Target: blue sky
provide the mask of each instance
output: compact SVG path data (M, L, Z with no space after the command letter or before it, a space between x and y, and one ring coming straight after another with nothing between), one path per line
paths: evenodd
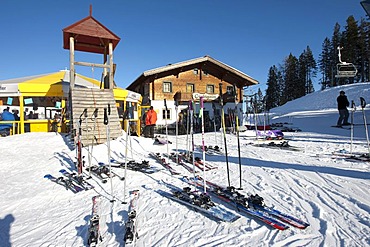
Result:
M273 65L278 65L291 53L298 57L308 45L312 49L315 59L318 59L324 38L332 36L334 26L337 21L343 28L349 15L353 15L357 21L366 15L360 4L360 0L278 0L253 1L243 0L101 0L34 0L30 1L12 0L1 0L0 11L1 35L0 44L2 58L0 62L0 80L53 72L69 67L69 52L63 49L62 40L62 29L88 16L90 3L93 7L93 16L122 39L114 51L114 61L117 65L115 80L119 87L126 87L145 71L166 65L208 55L249 75L260 82L259 86L264 92L269 68ZM102 62L103 57L100 55L76 52L76 61ZM78 66L76 72L100 80L101 71ZM249 90L256 91L258 87L254 86ZM319 91L319 86L315 84L315 89Z

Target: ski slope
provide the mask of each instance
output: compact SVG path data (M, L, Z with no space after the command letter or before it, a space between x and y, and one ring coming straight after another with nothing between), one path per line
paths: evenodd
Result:
M256 193L264 198L266 204L308 222L310 226L303 230L291 227L284 231L275 230L248 216L240 214L241 218L232 223L219 222L161 195L159 191L169 191L166 183L181 187L188 186L177 177L173 176L153 159L149 158L149 152L167 153L167 145L155 145L153 140L141 137L131 137L127 147L128 158L140 161L144 159L149 160L151 165L160 170L154 174L145 174L128 170L126 178L126 191L123 182L113 176L111 186L110 182L103 184L94 177L89 181L95 186L95 190L83 191L76 194L43 178L45 174L60 176L59 169L76 170L74 163L76 153L67 136L53 133L32 133L0 138L1 156L0 184L1 188L0 213L0 247L45 246L86 246L88 225L91 214L92 196L101 195L101 231L103 240L100 246L125 246L123 240L129 205L121 202L129 202L129 191L139 189L140 193L137 218L139 239L132 245L139 246L370 246L370 163L349 161L344 159L332 159L331 152L351 149L350 130L331 128L336 122L338 116L335 99L343 87L349 99L359 102L360 95L370 102L369 84L355 84L317 92L301 98L273 110L270 115L272 122L285 122L300 128L303 132L285 133L290 145L298 147L300 151L273 149L249 145L251 139L240 133L242 180L243 193ZM206 162L219 168L205 172L206 179L228 186L225 159L224 155L206 155ZM227 134L228 158L230 169L230 184L239 187L239 164L236 135ZM352 152L368 152L364 125L355 125ZM123 162L126 149L126 137L124 133L120 138L111 142L111 156ZM169 150L187 150L186 136L169 136ZM107 162L107 145L94 146L92 163ZM223 136L219 133L205 133L205 144L223 146ZM355 124L363 123L362 111L358 107L354 114ZM172 163L175 169L188 176L193 175L183 168ZM201 134L195 134L195 144L201 144ZM124 175L124 169L114 169L120 175ZM86 147L83 151L88 167ZM196 156L203 157L198 149ZM233 210L225 205L220 205L226 209Z

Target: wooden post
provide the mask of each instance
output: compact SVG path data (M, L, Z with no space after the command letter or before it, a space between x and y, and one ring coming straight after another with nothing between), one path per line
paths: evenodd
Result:
M70 89L72 89L74 88L75 80L75 76L74 59L74 38L72 37L70 37Z
M113 75L113 66L114 68L113 61L113 44L111 41L109 44L109 59L110 57L109 66L110 64L109 73L109 89L113 89L114 82L112 81L114 80Z
M24 111L24 98L21 94L19 97L20 109L20 123L18 127L19 128L20 128L20 134L23 134L25 132L24 127L24 120L25 116ZM19 134L19 129L18 131Z

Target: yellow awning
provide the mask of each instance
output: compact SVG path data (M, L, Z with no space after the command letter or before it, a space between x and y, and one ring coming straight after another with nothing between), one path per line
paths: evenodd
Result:
M20 93L24 96L56 96L63 97L64 92L63 91L63 79L66 71L62 71L50 74L32 79L27 81L19 82L18 87Z

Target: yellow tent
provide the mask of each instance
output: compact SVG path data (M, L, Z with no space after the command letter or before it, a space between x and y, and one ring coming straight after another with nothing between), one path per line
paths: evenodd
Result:
M0 81L0 105L6 104L12 106L19 106L20 119L19 123L21 128L17 132L24 133L24 113L25 105L30 105L35 108L35 99L42 99L44 106L54 107L56 103L60 103L57 107L65 107L65 100L68 99L70 85L69 81L69 70L63 70L58 72L27 77L4 80ZM121 88L114 88L114 96L116 101L128 101L137 103L141 103L141 95ZM100 81L82 75L76 74L75 83L75 87L100 88ZM35 124L33 130L31 125L31 131L48 131L48 121L40 119L39 122L46 122L46 127L39 127L44 125L43 124L37 125ZM15 101L9 99L14 99L11 97L15 97ZM45 100L45 98L50 99L52 100ZM36 121L32 121L33 125Z

